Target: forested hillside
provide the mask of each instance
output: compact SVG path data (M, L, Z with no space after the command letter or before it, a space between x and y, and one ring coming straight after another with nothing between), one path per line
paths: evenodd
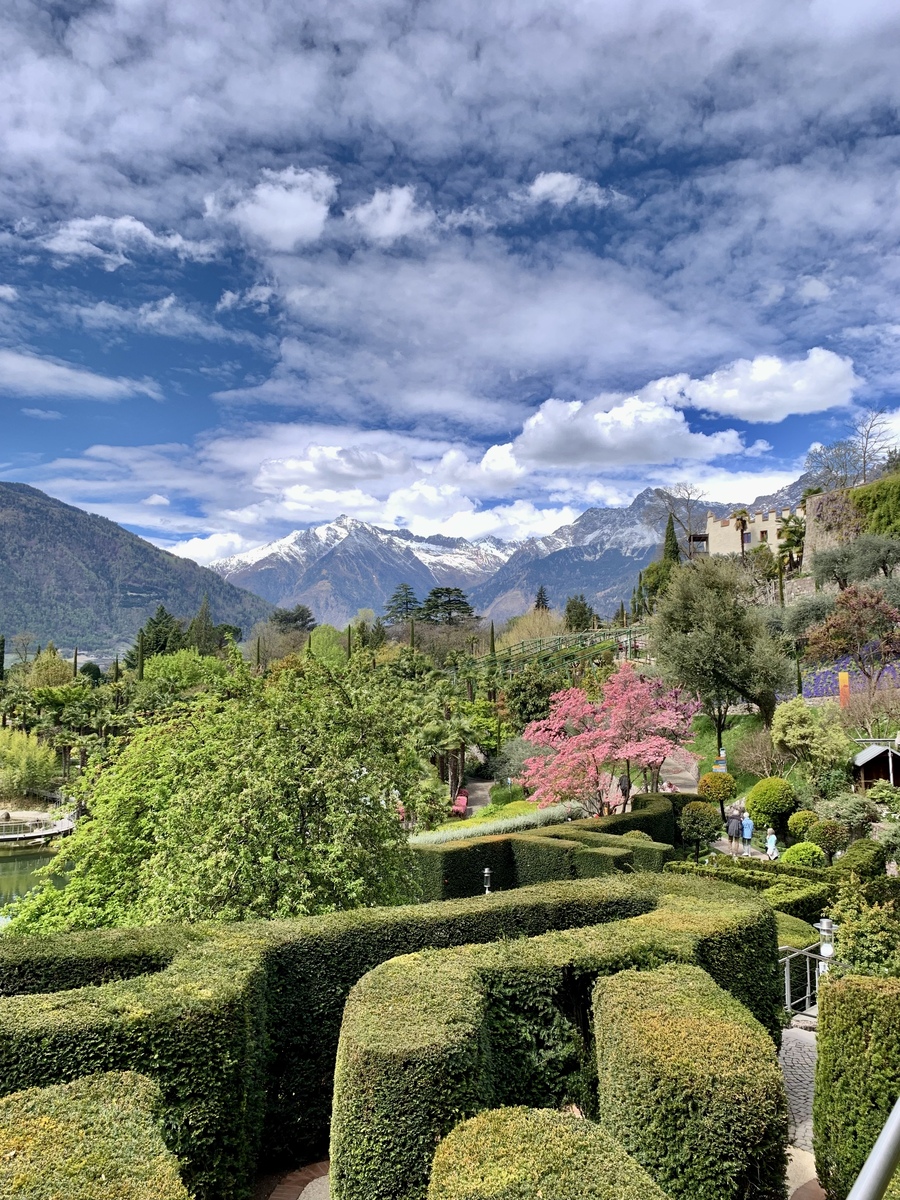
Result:
M86 651L114 650L132 644L139 629L160 603L177 616L191 617L207 594L213 620L241 626L245 632L271 609L267 602L226 582L215 573L154 546L111 521L57 501L31 486L15 483L0 483L0 630L8 639L25 630L42 643L52 640L65 648L76 644Z

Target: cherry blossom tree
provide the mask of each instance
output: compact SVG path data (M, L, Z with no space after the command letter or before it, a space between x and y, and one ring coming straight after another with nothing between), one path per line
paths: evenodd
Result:
M604 813L626 802L634 772L642 772L645 788L658 790L661 765L667 757L679 757L688 763L695 759L683 746L691 735L691 721L701 706L680 689L671 689L661 680L640 675L631 662L624 662L606 683L602 700L593 703L580 688L572 688L553 694L548 718L528 724L523 735L526 740L555 751L552 755L526 761L521 780L533 791L540 807L575 799L589 812ZM617 777L627 780L624 796Z

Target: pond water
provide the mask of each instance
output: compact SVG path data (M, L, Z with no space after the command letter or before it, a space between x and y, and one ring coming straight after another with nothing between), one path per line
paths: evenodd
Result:
M51 862L55 854L42 848L35 850L0 850L0 907L23 895L39 881L35 877L35 871Z

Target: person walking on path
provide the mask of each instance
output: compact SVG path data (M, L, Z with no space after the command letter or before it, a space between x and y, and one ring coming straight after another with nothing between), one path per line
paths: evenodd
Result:
M751 840L754 830L754 823L749 813L745 813L741 821L743 844L743 856L751 857Z
M740 851L742 834L742 824L741 819L736 808L731 808L729 811L726 829L730 845L730 850L732 857L737 857Z
M766 852L770 862L779 858L779 852L777 848L777 840L773 827L767 828L766 847Z

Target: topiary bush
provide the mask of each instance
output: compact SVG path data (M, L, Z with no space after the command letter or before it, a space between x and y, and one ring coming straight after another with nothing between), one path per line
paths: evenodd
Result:
M697 793L704 800L721 806L724 812L724 805L730 802L737 794L737 784L733 776L727 772L719 773L710 771L700 777L697 787Z
M808 840L821 847L825 854L830 866L834 854L848 846L850 841L850 832L847 826L841 822L832 820L824 820L816 823L808 832Z
M831 869L834 873L848 875L852 872L863 879L876 878L885 874L886 868L886 855L884 845L870 838L862 838L853 842L847 850L836 860Z
M845 1200L888 1117L900 1092L900 979L852 975L839 978L831 974L822 981L818 995L817 1060L813 1106L814 1145L818 1177L830 1200Z
M818 822L820 818L814 810L808 809L802 809L788 816L787 824L788 834L797 841L802 842L806 841L809 829Z
M683 839L686 843L695 845L695 858L699 860L700 845L714 840L722 832L722 823L719 811L713 805L703 801L696 801L688 804L683 808L679 822Z
M162 1107L159 1087L142 1075L128 1072L87 1075L68 1084L24 1090L0 1099L0 1195L25 1200L191 1200L179 1176L179 1161L165 1146L158 1122Z
M561 1200L667 1200L665 1195L620 1144L595 1123L550 1110L515 1107L487 1111L457 1126L439 1145L433 1163L427 1200Z
M824 867L826 860L825 854L821 847L815 843L808 841L801 841L786 849L779 860L786 865L798 865L806 867Z
M793 788L787 780L775 777L759 780L751 789L747 797L747 809L757 826L771 826L777 830L783 831L788 817L796 808L796 800Z
M652 842L650 835L640 830L635 829L620 835L623 840Z
M743 1004L717 986L704 970L679 963L640 973L626 971L598 981L594 996L600 1122L672 1197L687 1200L783 1200L788 1126L787 1103L781 1071L771 1039ZM736 1113L740 1115L732 1136L723 1138L722 1131L733 1127Z

